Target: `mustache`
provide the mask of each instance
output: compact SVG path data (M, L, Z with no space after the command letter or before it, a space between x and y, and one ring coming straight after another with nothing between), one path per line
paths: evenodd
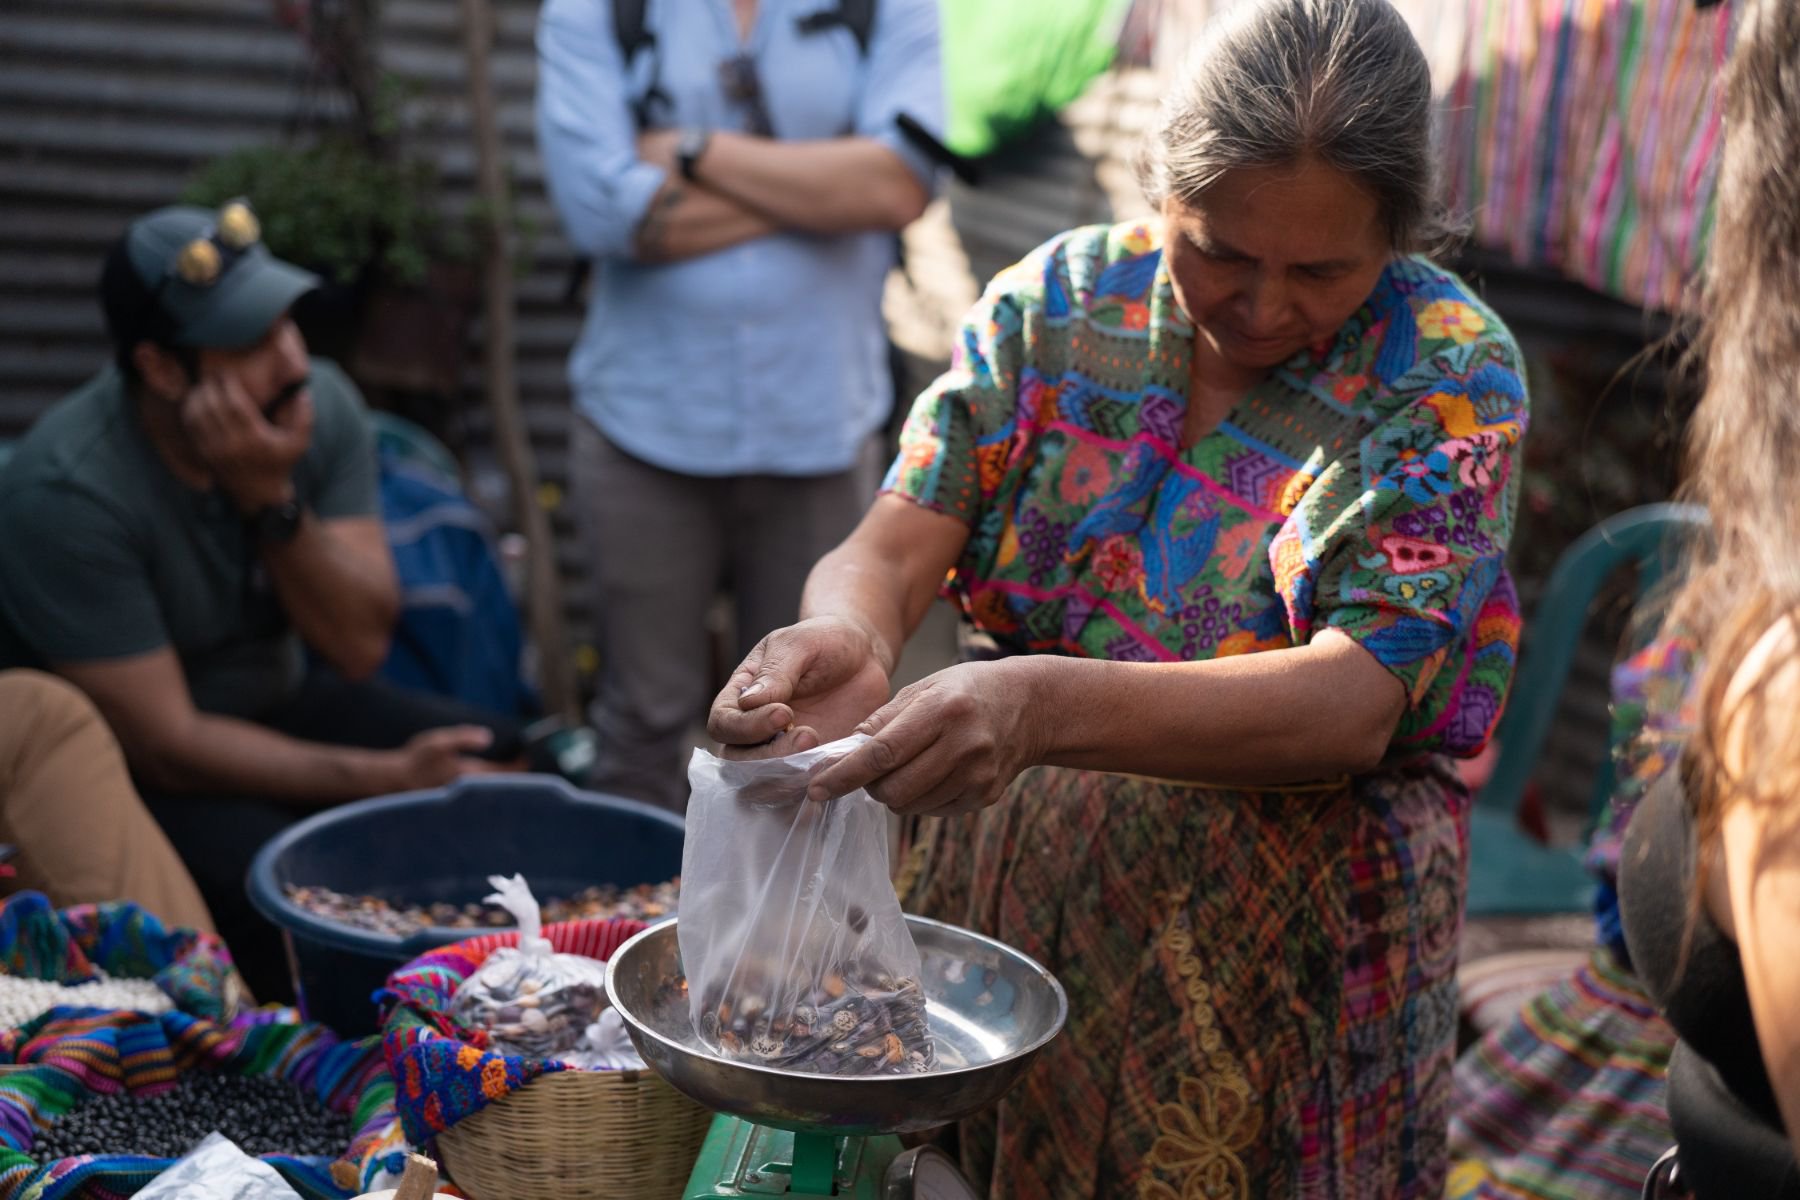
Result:
M311 376L302 376L281 388L263 408L264 417L272 417L309 386Z

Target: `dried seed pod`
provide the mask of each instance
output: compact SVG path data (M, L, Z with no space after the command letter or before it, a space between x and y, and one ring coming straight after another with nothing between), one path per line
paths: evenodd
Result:
M856 1015L847 1009L841 1009L832 1015L831 1025L834 1029L842 1033L847 1033L856 1028L858 1021Z
M767 1037L759 1037L752 1041L750 1045L751 1052L758 1057L765 1059L770 1059L779 1056L784 1048L781 1041Z

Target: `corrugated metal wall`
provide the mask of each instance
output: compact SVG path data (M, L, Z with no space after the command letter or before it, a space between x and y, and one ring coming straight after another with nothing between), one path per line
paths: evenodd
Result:
M70 385L91 373L104 354L101 324L93 293L102 248L130 214L165 201L180 188L194 162L235 146L278 137L296 110L296 86L304 77L303 53L294 36L275 26L265 0L9 0L0 19L0 436L14 435Z

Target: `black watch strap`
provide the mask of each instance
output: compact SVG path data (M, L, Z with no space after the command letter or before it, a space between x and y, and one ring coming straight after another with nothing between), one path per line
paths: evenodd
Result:
M267 506L258 512L253 519L253 531L257 542L265 544L284 544L290 542L298 534L305 512L304 506L297 498L288 500L280 504Z
M681 176L689 182L697 182L697 164L710 143L711 131L703 127L689 127L681 131L676 148L676 160Z

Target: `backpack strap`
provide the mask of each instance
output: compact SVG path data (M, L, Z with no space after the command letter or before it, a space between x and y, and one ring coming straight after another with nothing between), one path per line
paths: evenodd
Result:
M623 59L628 69L638 51L655 43L655 36L647 28L646 12L648 0L613 0L614 33Z
M812 34L837 26L845 27L853 36L863 57L868 55L875 19L876 0L839 0L836 6L799 19L798 27L802 33Z
M624 65L626 77L630 79L636 55L642 50L654 50L657 38L647 25L647 11L649 0L613 0L614 33ZM641 131L650 127L653 106L658 103L668 104L669 98L656 77L657 71L653 70L651 84L645 94L631 102L637 128Z

